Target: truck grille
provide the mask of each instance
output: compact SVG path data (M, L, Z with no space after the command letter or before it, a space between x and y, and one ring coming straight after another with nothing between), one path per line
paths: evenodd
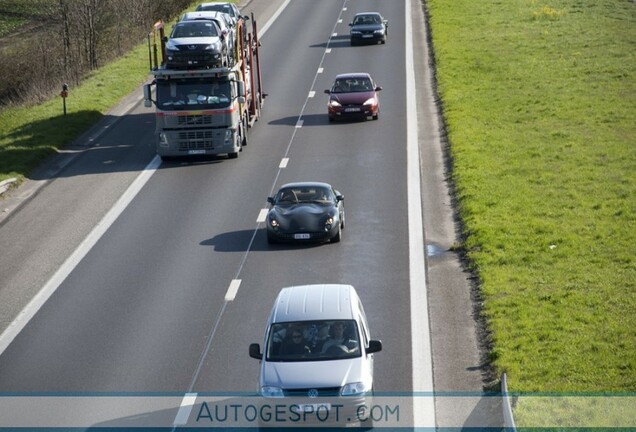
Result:
M206 115L181 115L177 117L179 126L190 125L208 125L212 124L212 116Z
M179 151L184 151L202 149L211 149L215 148L214 141L215 132L211 131L184 131L178 133Z

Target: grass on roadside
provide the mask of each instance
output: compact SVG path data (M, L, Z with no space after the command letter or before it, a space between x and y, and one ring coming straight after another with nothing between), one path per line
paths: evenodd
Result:
M466 237L464 247L469 261L480 278L485 313L493 338L492 362L500 372L506 371L512 391L636 391L636 134L636 8L632 1L529 0L489 1L458 0L428 0L437 66L437 79L443 104L454 167L453 175Z
M41 105L36 106L8 108L0 112L0 181L13 177L23 180L31 170L47 158L71 142L94 124L113 106L147 79L148 73L147 46L143 44L117 61L105 66L88 78L79 87L70 89L66 100L67 116L63 115L62 99L58 96Z

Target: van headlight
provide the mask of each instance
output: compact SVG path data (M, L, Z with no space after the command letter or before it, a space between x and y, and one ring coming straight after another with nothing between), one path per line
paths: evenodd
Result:
M372 106L376 104L375 98L371 98L367 100L366 100L363 105L366 106Z
M365 394L371 390L370 386L362 382L355 382L353 383L349 383L343 386L341 390L341 396L350 396L361 395Z
M261 387L261 394L263 397L276 398L281 398L284 396L283 391L281 388L272 386L265 386Z

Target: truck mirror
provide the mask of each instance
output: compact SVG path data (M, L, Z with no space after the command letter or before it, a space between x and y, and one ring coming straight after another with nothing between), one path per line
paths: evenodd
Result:
M241 97L245 97L245 83L242 81L237 81L237 86L238 96Z
M152 107L152 103L151 88L150 84L146 84L143 86L144 102L144 106L148 108Z
M246 98L242 96L238 97L238 103L241 104L245 104L246 102Z

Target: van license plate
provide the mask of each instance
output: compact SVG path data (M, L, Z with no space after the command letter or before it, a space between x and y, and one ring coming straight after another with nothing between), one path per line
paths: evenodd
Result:
M324 413L325 412L330 411L331 407L329 403L321 403L317 404L300 404L299 407L299 411L306 413L315 413L320 412Z
M349 108L345 108L344 112L359 112L362 110L358 107L351 107Z
M189 150L188 153L190 155L197 155L206 154L206 151L204 150Z
M301 233L297 234L294 234L294 239L300 240L303 239L310 239L310 234L306 233Z

